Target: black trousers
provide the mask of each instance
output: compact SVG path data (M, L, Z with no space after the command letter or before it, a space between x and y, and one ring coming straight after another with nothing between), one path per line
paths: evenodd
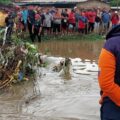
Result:
M78 32L83 34L84 32L85 34L85 29L78 29Z
M88 24L86 24L85 27L85 34L88 34Z
M93 32L94 28L94 23L90 23L89 21L89 26L88 30L89 32Z
M32 40L32 24L28 22L28 29L31 40Z
M53 26L53 32L56 33L57 32L61 32L61 25L59 24L54 23Z
M7 31L6 37L7 41L11 41L11 38L13 30L13 26L11 25L10 25Z
M39 29L34 29L34 33L32 33L32 42L34 42L37 35L38 41L39 42L41 42L41 33L39 36Z
M22 31L26 31L27 27L27 23L25 24L23 20L22 22L21 22L24 27L22 30Z

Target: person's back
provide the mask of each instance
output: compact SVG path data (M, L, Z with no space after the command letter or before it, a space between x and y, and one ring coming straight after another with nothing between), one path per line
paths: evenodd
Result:
M99 68L99 73L98 78L101 91L101 98L100 102L102 106L101 107L101 120L120 120L120 25L118 25L118 26L112 29L108 34L106 38L107 41L106 42L101 52L99 59L99 64L98 62Z

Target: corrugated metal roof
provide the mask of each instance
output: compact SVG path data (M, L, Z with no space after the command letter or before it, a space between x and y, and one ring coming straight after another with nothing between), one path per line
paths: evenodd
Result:
M84 2L89 0L16 0L16 2Z

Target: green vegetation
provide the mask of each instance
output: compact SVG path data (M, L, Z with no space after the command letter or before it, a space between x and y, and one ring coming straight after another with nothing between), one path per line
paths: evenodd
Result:
M120 6L120 0L110 0L110 5L113 6Z
M10 4L11 2L11 0L0 0L0 3L5 4Z
M22 81L31 80L31 79L36 77L36 71L38 68L39 67L46 67L47 65L47 63L40 63L40 56L39 51L36 45L32 44L28 42L24 41L24 39L22 39L18 38L14 33L11 40L12 44L7 44L3 45L1 44L0 48L0 81L0 89L2 89L8 85L8 84L15 83ZM3 42L2 37L0 39L0 43L1 43ZM4 36L3 35L2 33L0 36Z
M76 34L70 35L62 35L64 36L60 35L62 36L58 35L54 37L55 36L43 36L42 39L44 41L52 40L50 41L55 40L69 41L75 41L86 40L90 41L103 40L103 37L100 35L94 33L92 34L85 35L81 34L77 35L79 34L74 35Z
M42 36L42 41L50 41L48 40L52 41L56 41L58 40L65 41L83 41L81 40L86 41L84 40L88 41L92 41L103 40L104 39L103 36L95 33L87 34L88 35L84 34L78 34L74 33L76 34L66 35L55 35L57 36L53 35L46 35ZM24 38L22 34L20 37L17 37L15 34L12 36L15 44L21 44L22 42L20 41L27 42L28 41L32 43L29 36L29 33L25 33ZM0 39L2 39L3 35L0 35ZM47 51L48 50L44 51L47 52ZM37 42L37 37L36 40Z

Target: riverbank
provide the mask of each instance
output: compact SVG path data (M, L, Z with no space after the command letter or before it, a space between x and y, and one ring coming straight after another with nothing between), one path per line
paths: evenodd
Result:
M68 35L70 34L66 35L55 35L57 36L53 35L44 35L42 38L43 41L46 41L51 40L49 41L53 40L56 41L54 40L58 41L56 40L61 41L98 41L99 40L100 41L104 39L105 38L101 35L95 33L87 34L82 34L74 33L76 34L72 34Z

